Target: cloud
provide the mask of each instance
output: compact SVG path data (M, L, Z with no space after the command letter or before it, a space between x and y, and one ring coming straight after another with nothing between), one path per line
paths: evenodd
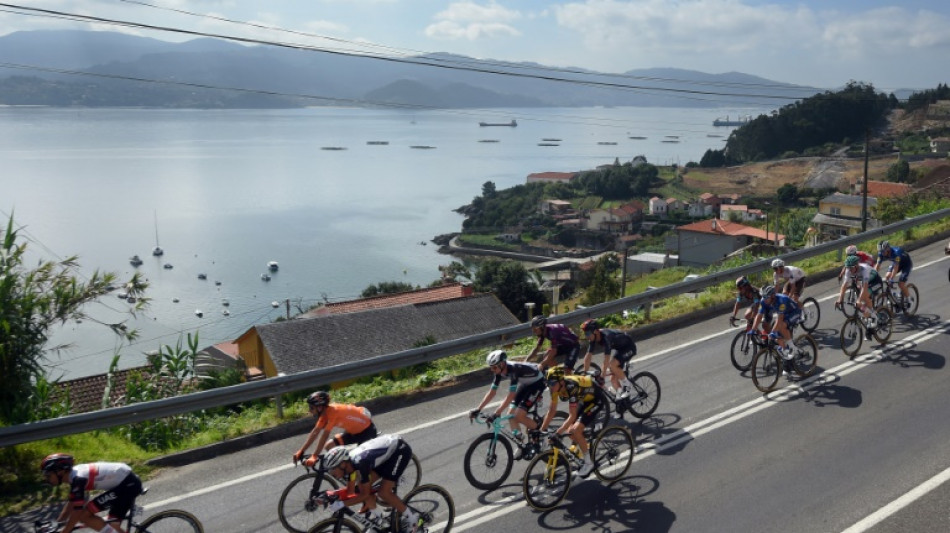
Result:
M444 10L435 15L436 22L426 27L425 35L432 38L447 40L457 40L461 39L474 40L507 36L518 36L522 34L510 23L523 18L519 11L508 9L494 2L483 5L472 2L457 2L451 4Z

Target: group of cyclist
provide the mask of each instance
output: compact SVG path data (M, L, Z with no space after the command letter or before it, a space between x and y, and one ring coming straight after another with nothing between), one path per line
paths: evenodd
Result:
M588 343L581 374L573 373L580 351L580 339L568 326L549 322L542 314L533 318L531 325L538 342L526 360L537 358L546 340L550 344L539 363L509 361L504 350L492 350L485 361L493 376L490 389L469 416L473 419L491 402L503 380L509 379L508 394L489 417L492 421L510 408L513 415L509 422L514 436L525 440L522 426L536 438L546 433L556 413L559 400L568 401L568 418L548 435L551 440L567 433L580 450L583 463L577 474L586 478L594 468L584 431L610 403L602 387L588 374L596 348L603 348L603 368L608 370L613 388L625 399L633 388L622 368L637 352L635 341L624 331L602 327L594 318L580 325ZM403 528L412 532L419 517L395 494L396 483L410 462L412 448L397 434L379 434L368 408L332 402L328 392L316 391L307 398L310 414L317 419L305 442L292 456L293 463L302 461L312 468L322 456L324 471L347 483L345 488L333 492L332 512L347 506L361 505L360 512L376 521L381 514L376 508L376 495L401 514ZM102 533L124 533L116 521L125 517L142 491L142 483L127 464L101 462L76 465L73 456L58 453L47 456L40 464L44 479L53 486L70 483L70 496L57 520L64 523L62 533L69 533L80 524ZM742 306L749 304L743 316L752 336L760 329L775 338L785 358L795 349L790 332L801 319L802 311L799 300L807 280L805 271L776 259L772 261L773 283L758 289L744 276L735 280L737 295L729 323L734 323ZM906 283L913 266L909 253L885 240L879 243L877 258L849 245L839 279L844 279L835 306L839 307L853 279L860 288L856 306L868 320L869 336L874 326L871 300L883 290L884 283L896 279L906 299ZM551 404L540 425L528 414L533 405L540 401L546 388L550 391ZM892 263L883 277L878 272L885 261ZM103 491L94 498L87 499L88 490ZM315 452L307 457L306 450L316 442ZM374 494L372 484L379 479L381 485ZM96 513L109 510L106 521ZM342 432L331 434L336 427Z

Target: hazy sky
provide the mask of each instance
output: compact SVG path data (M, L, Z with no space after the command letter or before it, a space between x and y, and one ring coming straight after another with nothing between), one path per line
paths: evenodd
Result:
M576 0L572 1L316 0L38 0L14 4L186 29L337 48L357 48L361 42L375 43L402 52L450 52L479 58L535 62L552 66L573 66L617 73L639 68L672 67L715 73L738 71L784 82L834 89L852 80L872 83L880 92L903 88L929 88L950 81L950 3L945 0L816 0L784 1L735 0ZM0 35L20 30L80 28L124 31L165 40L184 40L180 35L10 13L4 7L0 14ZM213 16L335 38L343 42L225 22ZM201 17L171 11L166 8L192 11Z

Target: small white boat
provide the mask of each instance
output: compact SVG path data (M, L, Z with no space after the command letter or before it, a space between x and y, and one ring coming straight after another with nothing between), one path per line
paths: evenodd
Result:
M269 271L274 272L278 271L279 267L279 265L277 261L271 261L267 264Z
M129 261L132 266L136 267L140 266L143 262L139 256L137 255L133 255L130 259Z
M223 315L226 316L230 316L230 311L228 309L224 309L222 312Z
M271 303L272 307L276 308L280 306L279 302L275 301L272 301Z
M128 293L124 291L121 291L117 293L117 297L124 300L125 299L127 299L128 295Z
M157 257L163 255L164 251L159 245L157 226L157 212L154 212L155 225L155 229L156 245L152 251L152 255Z
M195 310L195 314L198 318L202 318L203 317L203 313L200 309L196 309L198 310Z
M262 273L261 276L261 280L268 282L271 280L271 276L270 275L266 273Z

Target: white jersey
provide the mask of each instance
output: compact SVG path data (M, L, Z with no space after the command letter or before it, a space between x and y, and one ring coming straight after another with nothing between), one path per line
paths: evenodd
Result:
M792 282L796 282L806 276L806 272L797 267L791 266L784 266L780 272L773 273L773 283L776 284L783 280L787 280Z
M880 282L880 277L877 270L868 265L860 262L858 266L859 270L855 275L852 275L850 269L845 268L844 284L848 283L853 277L859 280L863 283Z
M85 490L109 490L118 486L132 471L128 465L123 463L116 463L99 462L93 463L75 465L70 472L69 479L71 483L78 478L84 480Z

